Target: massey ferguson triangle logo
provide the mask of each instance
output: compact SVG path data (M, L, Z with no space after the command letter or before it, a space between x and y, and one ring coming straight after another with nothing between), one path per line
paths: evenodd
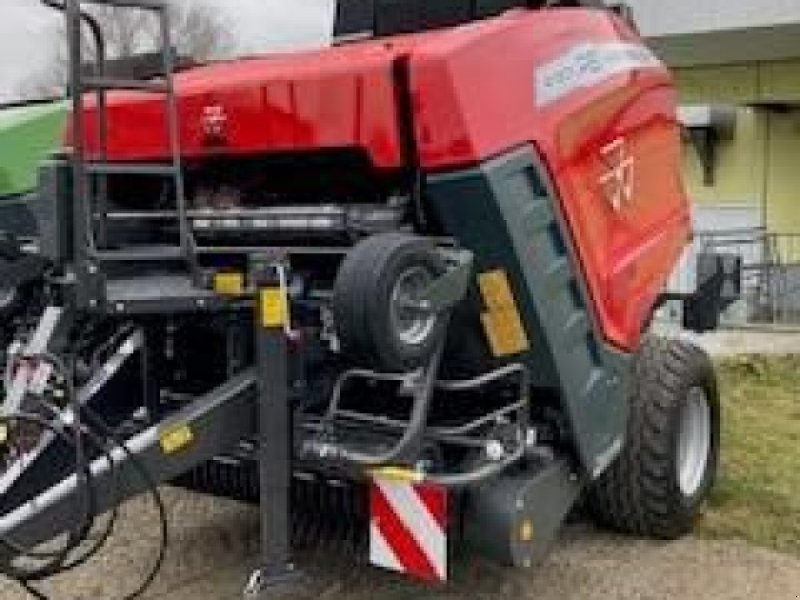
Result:
M202 120L202 125L203 133L207 143L214 144L224 143L225 142L228 119L227 113L223 105L217 104L203 107Z
M605 196L616 212L620 212L623 208L630 204L633 198L635 182L635 158L629 151L626 141L622 138L618 138L605 146L600 150L602 170L599 182Z

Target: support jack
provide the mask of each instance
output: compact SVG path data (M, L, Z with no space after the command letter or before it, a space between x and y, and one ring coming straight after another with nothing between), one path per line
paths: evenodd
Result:
M286 282L281 262L266 259L255 267L254 277L258 286L255 320L256 364L258 395L258 451L261 517L261 567L252 574L243 594L247 600L264 600L268 598L284 598L302 589L303 578L291 560L290 516L291 512L291 439L292 421L288 403L287 383L287 337L290 327Z
M294 564L288 563L279 570L267 567L257 569L252 574L245 588L243 596L244 600L285 600L294 596L298 596L305 590L305 578L302 572L296 568Z

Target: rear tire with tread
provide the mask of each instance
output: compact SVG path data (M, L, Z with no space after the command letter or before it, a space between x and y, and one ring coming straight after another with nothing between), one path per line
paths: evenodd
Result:
M589 511L600 524L621 532L663 539L675 539L690 532L697 515L714 484L719 457L720 409L716 377L712 362L704 351L683 341L669 340L651 336L644 341L636 358L627 441L622 453L604 474L590 485L587 501ZM704 470L693 492L687 494L681 486L680 475L682 418L690 397L698 398L698 390L702 390L708 406L710 436Z

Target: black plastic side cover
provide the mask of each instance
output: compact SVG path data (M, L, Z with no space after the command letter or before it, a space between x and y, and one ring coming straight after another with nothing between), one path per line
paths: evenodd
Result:
M501 269L507 273L530 343L529 350L505 360L526 362L532 371L534 385L558 390L568 417L577 452L587 472L593 477L602 473L623 447L628 414L629 356L616 351L605 342L593 313L569 233L561 216L555 193L544 168L531 147L524 147L470 169L428 177L427 192L432 210L446 232L475 254L476 274Z

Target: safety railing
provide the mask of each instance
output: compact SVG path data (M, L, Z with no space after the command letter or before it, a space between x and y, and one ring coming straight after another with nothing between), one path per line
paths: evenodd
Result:
M741 257L743 265L742 300L730 307L722 317L722 327L780 327L800 330L800 233L783 233L770 232L763 228L744 228L737 229L696 232L693 242L671 284L672 288L685 290L694 289L696 274L694 268L697 255L704 252L726 253ZM663 310L660 317L668 319L680 319L680 307L674 304Z

